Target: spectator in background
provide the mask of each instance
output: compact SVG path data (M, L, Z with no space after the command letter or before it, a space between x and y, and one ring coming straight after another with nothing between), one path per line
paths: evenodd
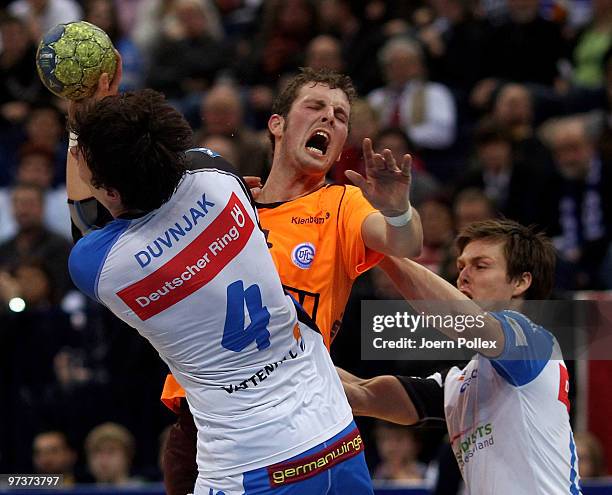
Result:
M239 60L237 70L241 80L245 80L252 84L262 84L273 88L281 75L295 72L303 63L303 50L317 33L318 18L315 4L313 0L270 0L265 2L263 8L262 25L258 36L252 44L251 49L247 56Z
M559 75L558 64L566 53L566 44L563 38L560 25L552 21L546 20L539 13L539 0L507 0L508 19L501 25L493 29L485 43L485 71L488 77L525 83L530 82L551 87Z
M71 239L71 224L64 186L56 188L52 187L54 175L53 157L47 150L25 145L21 151L16 176L16 183L24 183L33 184L41 188L44 192L44 224L50 231L62 235L67 239ZM17 227L12 206L12 187L0 188L0 243L16 234Z
M6 134L0 134L0 186L6 186L13 180L19 157L20 150L25 146L44 150L53 155L54 172L54 186L64 182L66 148L64 124L63 117L54 105L43 103L38 103L30 110L23 125L13 126Z
M22 299L25 303L25 308L29 311L46 311L54 304L58 304L57 294L54 294L54 288L51 277L46 267L42 262L35 260L24 260L11 270L11 273L4 272L0 272L0 301L5 304L18 297Z
M65 433L51 430L42 432L35 436L33 443L33 451L32 462L35 472L39 474L62 474L64 477L63 484L69 486L75 483L74 468L77 459L77 455L75 451L71 446Z
M158 43L153 49L151 62L147 76L146 85L152 88L165 93L169 99L181 100L193 93L197 95L206 90L214 81L219 71L225 67L231 57L224 44L213 37L209 30L209 21L204 8L199 0L175 0L174 11L178 26L178 33L164 33Z
M490 199L480 189L474 188L468 188L460 192L456 197L453 203L453 214L455 227L457 231L461 231L469 224L490 219L495 218L495 211L494 206Z
M122 74L120 91L131 91L141 88L144 75L144 61L140 51L128 36L124 35L119 19L117 6L115 0L88 0L85 5L85 20L101 28L107 33L116 49L120 52L122 60Z
M239 155L236 147L231 137L218 134L210 134L204 135L195 138L195 142L196 146L207 148L217 153L230 163L235 164L239 162Z
M181 37L183 29L175 11L176 0L140 0L134 18L132 35L135 42L143 54L146 65L150 65L154 60L151 52L164 36L174 39ZM224 36L214 0L197 0L204 13L207 20L208 33L215 41L220 42ZM127 2L122 0L121 7Z
M578 86L589 88L597 88L603 85L604 81L603 60L606 53L612 46L612 2L608 0L593 0L592 5L592 21L579 36L573 52L574 71L573 76L573 83Z
M437 274L442 272L444 261L449 258L449 253L452 249L452 247L455 231L451 209L448 203L441 196L435 196L427 199L422 202L419 208L423 230L423 246L420 257L413 259L417 262Z
M4 121L0 123L0 127L23 122L29 110L29 105L44 95L43 89L34 64L36 46L28 36L26 24L22 19L8 15L0 15L0 33L2 50L0 54L0 118Z
M544 225L550 220L544 216L545 196L546 183L542 174L536 169L529 168L515 159L513 153L512 140L506 130L488 119L481 122L476 130L474 138L476 153L476 167L463 176L455 190L455 194L467 188L476 188L482 191L495 206L496 211L511 219L515 220L525 225L535 224Z
M603 99L604 103L599 110L593 112L594 124L599 134L597 146L603 160L612 162L612 46L606 53L603 58L602 67L604 75L604 86L603 91L605 95Z
M418 461L418 455L420 448L413 431L407 427L382 421L377 421L375 429L375 435L376 447L380 460L379 464L374 468L373 480L379 480L403 482L415 482L423 480L425 472L425 466Z
M588 432L579 432L573 435L576 445L576 452L580 461L580 475L582 479L594 478L598 478L606 475L604 454L601 442L592 434Z
M601 286L600 273L601 264L608 250L612 235L612 170L610 162L603 161L597 152L594 137L589 134L585 119L578 117L568 117L548 123L543 130L543 134L552 151L561 179L559 184L552 185L557 195L556 204L558 221L553 231L556 235L555 244L563 260L573 266L572 272L576 277L575 288L582 289L586 288L593 289Z
M88 468L96 483L117 486L133 485L139 481L130 478L130 471L135 449L134 437L125 427L115 423L104 423L94 428L87 436L85 443L85 449Z
M457 117L454 100L449 90L441 84L427 81L422 49L416 41L406 38L398 37L392 39L385 44L379 53L379 60L386 79L386 85L371 92L368 96L368 101L379 115L381 127L400 127L410 138L413 143L420 148L431 149L446 149L454 143Z
M365 18L363 11L367 9L365 2L352 2L348 0L320 0L319 5L319 17L320 31L324 34L332 35L340 40L347 73L352 77L359 94L365 94L381 85L383 81L376 64L371 63L385 40L381 25Z
M512 141L515 159L531 168L549 172L553 167L551 154L534 132L534 112L532 95L526 85L515 83L508 83L501 86L495 97L491 114L492 119L509 134Z
M429 59L430 75L433 80L443 82L456 92L460 100L466 100L473 86L484 77L484 64L485 42L489 27L486 23L477 17L471 0L434 0L432 4L438 17L437 21L420 31L418 35L419 39L423 44Z
M9 4L8 9L9 13L18 17L25 21L28 27L29 33L32 41L37 44L42 36L46 32L58 24L81 20L82 18L82 11L78 2L74 0L16 0Z
M244 123L244 112L241 97L236 87L228 83L218 83L209 90L201 101L201 112L203 123L203 128L201 132L203 136L214 135L225 136L231 140L237 152L237 162L232 162L242 175L256 176L266 178L268 173L268 145L254 133L247 128Z
M342 49L340 41L332 36L328 35L319 35L310 41L306 49L305 67L310 67L315 70L327 69L335 71L340 73L344 71L344 62L342 56Z
M381 154L384 149L389 149L392 153L396 161L401 160L405 154L411 154L412 159L411 203L418 208L426 199L440 193L441 186L432 175L427 172L425 164L419 157L412 142L400 128L387 128L382 130L377 134L369 134L376 136L374 140L374 147L377 152Z
M67 264L71 246L69 242L61 236L51 232L43 225L44 213L44 191L39 187L32 184L18 184L13 190L12 203L14 215L18 230L15 236L0 245L0 268L11 269L25 260L34 258L44 260L53 281L57 285L59 297L63 296L72 286L68 277Z

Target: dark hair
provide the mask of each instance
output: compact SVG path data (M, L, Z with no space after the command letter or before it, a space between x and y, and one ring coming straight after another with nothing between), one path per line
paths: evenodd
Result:
M107 97L77 112L71 125L73 130L78 136L78 144L92 174L91 184L97 188L115 189L119 192L124 208L150 211L159 207L171 197L185 172L185 153L192 145L192 130L182 115L168 104L161 93L147 89L139 91Z
M18 166L20 166L22 161L26 158L33 156L40 156L44 157L49 166L52 168L54 167L54 155L52 151L45 147L31 143L32 142L27 142L21 146L18 151L18 160L19 158Z
M317 84L322 84L327 86L331 89L341 89L346 95L348 100L351 105L357 96L357 94L350 77L346 75L338 73L329 69L324 69L316 70L307 67L305 68L300 68L300 73L290 79L282 92L275 98L272 108L272 114L278 114L286 119L292 106L301 88L307 84L314 86ZM274 148L274 136L269 132L269 137Z
M495 142L506 142L510 144L512 143L512 138L506 129L491 119L485 118L477 126L474 133L474 138L475 146L478 147Z
M13 194L18 190L30 190L35 192L39 199L41 203L44 203L45 197L45 191L40 185L30 182L18 182L13 186L12 190Z
M532 279L531 284L525 293L525 299L544 299L549 296L553 286L555 265L556 261L555 250L550 239L541 232L534 226L526 227L514 221L506 219L492 219L473 223L464 228L457 237L455 242L460 254L470 242L484 239L504 242L504 252L507 264L507 276L510 281L517 280L525 272L531 273Z
M404 144L409 153L413 154L416 148L413 142L403 129L399 127L386 127L379 131L375 138L375 144L377 144L379 140L389 137L398 137Z

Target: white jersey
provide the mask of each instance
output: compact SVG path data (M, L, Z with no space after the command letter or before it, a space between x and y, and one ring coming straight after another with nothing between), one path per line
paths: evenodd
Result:
M551 334L519 313L512 311L491 313L501 322L506 342L503 354L494 360L478 355L463 369L453 367L444 378L438 373L432 376L444 389L444 411L452 447L470 495L543 495L580 494L577 454L569 419L569 381L567 369L562 360L558 344Z
M339 379L319 333L297 320L300 310L284 292L247 191L234 174L220 169L226 163L206 150L191 150L213 161L211 167L187 172L171 199L158 209L136 219L117 219L80 240L70 256L70 273L79 288L108 307L117 316L138 330L157 350L185 391L198 431L198 463L200 478L230 476L285 460L326 440L344 429L353 419Z

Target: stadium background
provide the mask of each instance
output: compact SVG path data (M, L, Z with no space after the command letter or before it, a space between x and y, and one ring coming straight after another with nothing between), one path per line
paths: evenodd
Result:
M20 0L0 2L0 447L0 473L45 471L32 449L40 432L60 430L67 435L65 469L77 483L91 483L97 479L86 459L95 449L89 433L97 426L111 421L128 429L111 430L129 468L128 485L160 481L158 455L164 430L174 418L158 401L166 370L148 343L101 308L75 292L66 272L70 227L65 200L63 168L67 144L63 104L40 86L33 61L39 35L57 23L85 18L107 30L125 61L122 90L150 87L163 91L194 127L198 143L218 150L245 174L267 176L269 147L265 130L273 96L298 66L329 67L351 74L361 97L354 107L351 133L342 159L329 174L329 181L343 181L343 169L361 167L359 145L364 136L374 137L375 147L389 147L399 155L408 150L415 156L413 200L422 215L426 245L419 261L451 280L453 276L452 234L467 221L502 214L525 223L537 223L556 239L560 254L555 298L610 298L605 291L612 289L612 140L612 0L427 0L395 1L365 0ZM592 463L591 477L612 473L612 395L610 362L573 362L572 420ZM375 477L403 476L431 478L444 433L431 426L384 433L384 428L366 420L359 422L367 441L369 462ZM383 373L428 373L440 363L361 362L358 336L360 300L396 298L383 274L375 270L358 280L332 353L337 363L364 376ZM564 209L568 198L591 198L578 206L580 213ZM567 167L579 167L582 159L588 171L582 176L568 176ZM414 88L404 101L391 81ZM560 132L584 125L579 141ZM601 488L597 493L612 493L612 488ZM398 102L409 110L398 112Z

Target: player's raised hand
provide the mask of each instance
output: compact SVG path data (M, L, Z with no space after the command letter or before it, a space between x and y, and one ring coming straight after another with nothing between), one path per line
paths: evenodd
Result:
M81 99L76 101L70 99L68 106L68 111L69 119L71 120L77 111L87 105L100 100L106 97L118 94L120 84L122 75L122 58L118 51L115 49L115 54L117 61L115 73L111 81L111 79L108 73L102 73L98 81L98 85L94 94L90 97Z
M390 150L386 149L380 154L373 151L371 139L365 138L363 142L363 152L366 176L365 177L354 171L348 170L344 173L348 179L360 188L365 198L384 215L390 217L402 215L410 208L409 194L411 182L411 169L412 157L408 154L404 155L401 165L397 163Z
M244 176L243 178L246 184L249 188L254 200L257 200L261 192L263 185L260 177L254 176Z

